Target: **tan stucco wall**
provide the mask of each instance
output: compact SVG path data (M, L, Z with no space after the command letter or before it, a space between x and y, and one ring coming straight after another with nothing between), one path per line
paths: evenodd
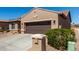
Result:
M58 22L59 20L59 26L62 28L70 28L71 26L70 18L69 17L65 18L64 18L59 15L59 16L58 20L59 18Z
M23 23L26 22L31 22L44 21L52 20L56 20L56 24L53 24L53 21L51 21L51 28L53 29L54 28L58 28L58 14L53 12L50 12L43 10L36 9L32 11L28 14L24 15L24 16L21 20L21 25L22 23L21 27L22 31L24 30L22 28L24 28Z
M24 16L21 20L23 22L25 22L37 20L47 20L45 19L49 20L53 19L54 20L58 18L57 15L59 14L55 13L46 11L37 9L34 10L28 14Z
M58 28L59 24L58 21L59 23L58 19L58 15L54 16L57 17L55 19L51 20L51 29L55 29ZM53 23L55 20L55 24Z

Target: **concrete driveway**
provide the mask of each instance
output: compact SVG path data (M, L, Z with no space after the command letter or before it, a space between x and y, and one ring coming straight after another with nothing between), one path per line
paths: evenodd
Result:
M14 35L0 38L0 51L23 51L27 50L32 47L32 41L31 34L16 34Z

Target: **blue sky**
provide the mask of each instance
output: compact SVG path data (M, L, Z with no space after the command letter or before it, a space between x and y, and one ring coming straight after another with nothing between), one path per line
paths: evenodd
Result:
M0 20L4 20L15 19L23 15L24 14L28 13L33 7L0 7ZM79 7L41 7L45 9L51 10L54 11L52 10L56 11L60 11L69 10L71 13L72 22L77 23L75 24L79 24Z

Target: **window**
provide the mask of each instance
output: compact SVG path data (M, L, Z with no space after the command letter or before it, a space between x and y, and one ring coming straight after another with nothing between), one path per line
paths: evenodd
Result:
M57 22L54 20L53 23L54 24Z
M12 23L12 29L15 29L15 25L16 24Z

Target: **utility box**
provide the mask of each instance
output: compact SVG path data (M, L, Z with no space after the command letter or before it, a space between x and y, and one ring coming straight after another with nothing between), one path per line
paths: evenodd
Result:
M75 45L77 43L70 41L68 43L68 51L75 51L76 50Z

